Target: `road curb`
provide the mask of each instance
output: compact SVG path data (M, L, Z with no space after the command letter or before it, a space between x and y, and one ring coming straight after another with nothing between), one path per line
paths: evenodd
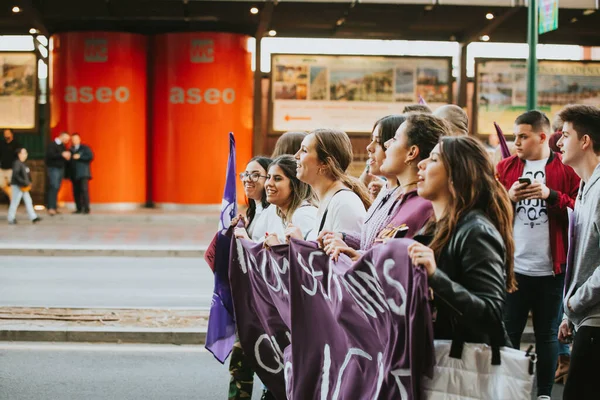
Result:
M79 343L83 342L92 343L122 343L155 344L196 345L204 345L206 338L206 331L188 331L184 330L178 331L153 330L133 331L110 331L88 330L83 329L79 330L43 330L11 329L11 330L0 330L0 341L31 342L66 342Z
M157 257L178 257L193 258L204 257L206 248L184 249L143 249L139 248L107 249L75 248L49 248L45 249L35 248L0 248L0 256L18 256L41 257Z

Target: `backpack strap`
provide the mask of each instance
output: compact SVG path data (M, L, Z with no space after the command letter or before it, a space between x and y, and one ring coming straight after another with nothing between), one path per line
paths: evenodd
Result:
M330 200L324 213L322 217L319 229L319 233L322 231L325 224L326 219L328 211L329 203L330 203L334 196L343 191L351 191L351 190L347 188L344 188L337 191L332 195Z

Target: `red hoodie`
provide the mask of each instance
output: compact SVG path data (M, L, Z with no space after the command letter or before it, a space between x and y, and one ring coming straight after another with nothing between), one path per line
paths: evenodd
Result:
M559 153L551 151L546 166L546 185L550 190L550 194L546 201L549 218L550 244L553 262L553 268L554 274L564 273L567 256L568 244L568 217L567 208L573 209L579 188L580 179L571 167L563 164ZM497 166L497 178L508 191L521 175L522 176L525 164L516 154L501 161Z

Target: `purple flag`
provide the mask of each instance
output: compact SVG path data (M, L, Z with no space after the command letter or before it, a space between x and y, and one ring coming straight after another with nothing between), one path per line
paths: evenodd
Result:
M406 249L412 240L396 239L373 248L354 264L344 255L335 263L313 242L292 240L290 245L281 245L263 249L261 245L243 240L234 240L230 268L230 278L240 342L253 369L277 399L414 399L423 398L422 376L432 376L434 363L433 332L427 294L428 289L425 271L412 265Z
M506 139L499 125L495 122L494 123L494 124L498 137L501 150L502 158L504 159L510 157L511 155L510 151L507 144Z
M231 223L231 220L236 216L237 212L236 187L236 161L235 140L233 132L229 132L229 157L227 166L225 187L222 202L219 226L219 230L222 231L228 229Z
M419 99L418 104L425 105L427 106L428 105L423 97L419 94Z
M235 340L236 331L232 300L228 274L231 240L225 233L237 213L236 190L235 140L233 133L229 133L229 139L230 149L226 175L226 180L219 223L219 231L215 237L216 243L212 248L212 256L214 271L214 286L205 347L223 364L230 353ZM228 229L230 234L232 229Z

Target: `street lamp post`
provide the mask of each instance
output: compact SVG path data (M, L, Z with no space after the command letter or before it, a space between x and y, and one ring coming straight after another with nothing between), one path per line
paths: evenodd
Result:
M539 14L538 7L538 0L529 0L528 9L528 35L529 55L527 63L527 110L534 110L537 106L537 68L538 64L537 59L538 29L538 18Z

